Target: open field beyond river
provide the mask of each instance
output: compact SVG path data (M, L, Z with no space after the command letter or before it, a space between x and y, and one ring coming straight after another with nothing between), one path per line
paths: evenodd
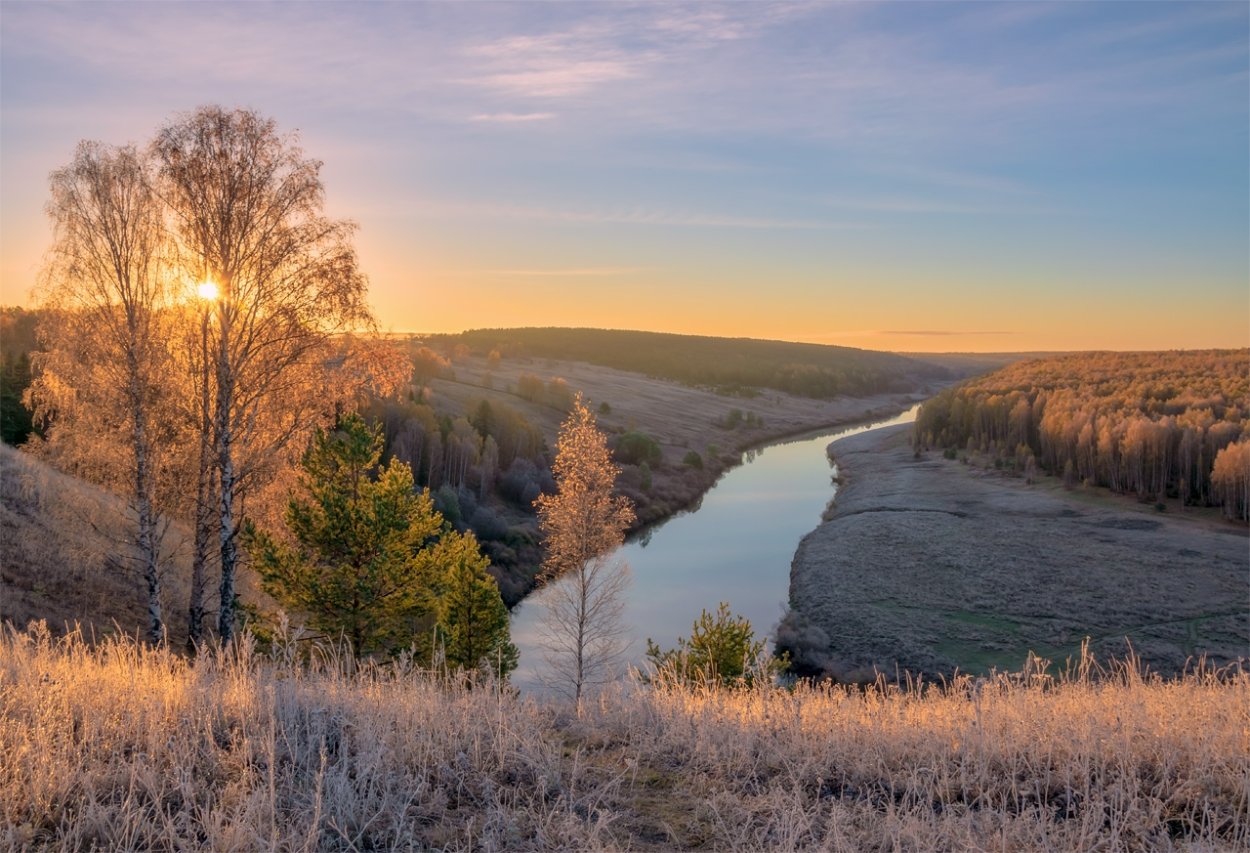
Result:
M851 437L830 446L844 483L825 522L802 540L792 565L791 596L800 662L842 677L866 674L874 665L892 674L897 667L931 674L1020 667L1029 651L1057 660L1076 655L1086 635L1098 656L1125 654L1125 637L1147 665L1164 673L1175 672L1197 655L1220 663L1250 654L1250 613L1247 609L1247 577L1250 561L1246 531L1203 512L1183 516L1126 501L1104 499L1047 485L1036 485L930 453L915 459L903 425Z

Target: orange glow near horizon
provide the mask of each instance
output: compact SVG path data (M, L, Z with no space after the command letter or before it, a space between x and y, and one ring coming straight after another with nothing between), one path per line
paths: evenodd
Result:
M443 269L422 271L408 266L401 277L372 272L370 297L380 329L398 333L453 333L474 328L541 327L612 328L711 336L783 340L900 352L1005 352L1240 348L1250 346L1250 307L1235 302L1200 323L1178 321L1177 305L1159 295L1169 284L1140 285L1141 299L1124 300L1121 293L1090 287L1078 312L1062 300L1007 309L989 286L965 285L965 297L954 300L931 294L945 287L919 288L909 282L865 275L861 285L848 282L822 288L805 282L767 287L743 280L714 283L711 275L673 275L668 271L643 270L616 275L524 275Z

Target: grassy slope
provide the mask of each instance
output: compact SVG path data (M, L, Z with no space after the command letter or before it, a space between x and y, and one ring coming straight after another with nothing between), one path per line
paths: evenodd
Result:
M431 382L435 410L452 415L470 414L480 400L499 401L519 411L540 430L552 448L565 410L517 396L516 389L521 376L529 373L545 380L564 379L573 392L582 392L594 408L601 428L611 434L637 429L657 439L664 457L655 470L655 495L646 496L641 518L646 523L664 517L691 502L714 482L722 469L736 463L742 450L786 436L864 418L869 412L894 414L939 385L918 383L911 393L885 393L871 396L818 400L770 390L750 399L727 396L665 380L575 361L507 356L493 367L481 356L464 356L453 361L449 375ZM704 471L691 471L681 460L693 449L707 460ZM727 430L723 425L734 409L759 419ZM718 448L724 459L708 453L709 445ZM597 412L600 403L608 403L610 413Z
M57 634L77 622L100 638L118 632L133 634L146 629L145 585L136 567L125 558L132 548L126 537L133 528L130 514L119 497L51 468L29 454L0 444L0 618L23 626L28 620L45 619ZM170 525L163 543L162 603L170 642L180 649L185 644L190 573L189 536L178 525ZM241 595L253 601L258 593L249 576L241 579ZM217 605L210 589L209 610Z
M1175 681L1144 680L1128 669L1108 678L1051 679L1034 673L987 682L958 681L943 691L807 689L710 691L673 685L613 692L589 703L583 718L483 685L471 689L399 667L347 670L331 653L311 670L243 655L232 664L204 658L198 664L125 642L92 649L73 639L55 644L44 634L0 634L0 847L11 849L252 849L907 850L1081 850L1246 849L1249 839L1247 740L1250 677L1243 673L1191 675Z

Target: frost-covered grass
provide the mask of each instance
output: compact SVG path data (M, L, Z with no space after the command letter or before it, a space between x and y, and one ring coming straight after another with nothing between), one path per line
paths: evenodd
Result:
M887 686L862 691L830 687L728 691L666 683L623 686L588 703L580 720L565 706L542 704L491 684L448 680L398 664L356 667L330 651L303 665L260 657L247 649L232 659L205 657L192 664L178 655L114 639L92 647L75 634L58 641L36 628L0 636L0 848L185 850L550 849L1116 850L1243 849L1250 845L1250 676L1241 672L1194 672L1169 681L1140 676L1132 666L1049 678L1032 669L1015 676L930 689Z

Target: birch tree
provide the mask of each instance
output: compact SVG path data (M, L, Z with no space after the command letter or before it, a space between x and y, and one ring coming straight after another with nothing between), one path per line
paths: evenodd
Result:
M1221 503L1226 517L1235 520L1250 520L1250 438L1228 445L1219 451L1215 458L1211 478L1213 491Z
M135 521L132 549L146 588L148 639L156 644L164 639L161 597L158 485L162 448L168 445L158 433L164 426L156 414L169 398L166 375L171 361L164 328L169 300L161 210L147 159L133 147L115 148L84 140L70 164L50 175L51 197L46 209L53 223L54 241L43 272L38 299L49 310L40 332L39 373L29 392L41 417L52 421L44 452L75 473L118 490L131 502Z
M325 377L335 358L334 335L371 322L364 298L366 285L351 244L354 225L324 217L320 162L305 157L293 136L280 134L274 122L250 111L209 106L182 117L160 130L151 148L160 165L161 188L186 274L214 283L218 292L208 330L212 399L211 438L217 509L217 545L220 567L218 634L226 644L234 634L236 573L243 498L261 488L286 462L312 427L331 421L336 400L326 392Z
M558 488L554 495L540 495L535 502L546 551L541 578L548 587L542 598L547 609L544 629L551 685L570 693L580 713L585 688L608 681L628 646L621 620L629 569L614 555L635 515L630 500L613 494L613 486L620 469L612 463L605 437L579 393L560 431L553 473Z

